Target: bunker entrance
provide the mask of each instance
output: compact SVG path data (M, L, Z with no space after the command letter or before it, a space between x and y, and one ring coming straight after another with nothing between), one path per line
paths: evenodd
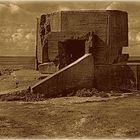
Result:
M82 57L85 53L85 40L73 40L69 39L71 40L60 41L58 45L59 54L59 58L60 66L59 68L62 68L77 60L78 58Z

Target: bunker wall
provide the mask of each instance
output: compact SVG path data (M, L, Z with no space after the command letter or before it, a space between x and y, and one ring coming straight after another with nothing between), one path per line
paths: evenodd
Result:
M130 90L128 89L133 90L137 89L139 83L138 82L138 69L136 65L117 64L115 65L96 65L95 68L95 79L96 83L95 87L99 90Z
M93 58L91 54L87 54L85 55L76 61L64 68L60 70L51 76L45 79L38 83L33 87L32 88L34 93L36 93L45 94L47 98L48 97L55 97L59 95L59 94L63 92L68 93L64 91L66 91L70 89L77 88L92 87L93 85L93 77L94 73L93 68Z
M123 47L127 47L128 45L128 24L127 13L125 12L121 12L115 11L117 12L110 12L109 10L109 16L108 23L109 21L108 26L109 24L108 31L108 37L109 35L107 42L108 42L107 55L108 57L107 58L108 64L111 64L115 62L115 63L118 62L118 57L122 55L122 51Z
M106 52L105 50L107 46L106 42L107 38L108 19L108 15L105 11L101 12L97 11L82 12L78 11L74 11L70 12L62 12L62 31L74 31L76 32L81 31L86 32L93 31L96 36L97 34L98 40L99 41L95 40L95 47L96 45L95 51L96 53L94 54L95 64L101 63L105 63L106 61Z
M74 33L78 37L80 32L85 34L91 31L93 31L96 36L93 42L94 44L93 54L94 56L95 64L111 64L118 63L119 59L119 58L122 54L122 49L123 47L128 45L128 24L127 13L125 12L112 10L108 11L97 10L85 11L87 10L83 11L63 11L50 14L49 18L51 31L49 36L49 38L47 34L48 45L46 50L45 51L48 49L48 53L44 53L40 51L41 49L44 51L41 45L39 45L39 47L38 56L40 62L43 54L47 54L49 55L49 59L52 60L58 55L58 41L60 41L66 38L70 38L75 37Z
M57 13L53 13L51 14L49 19L51 27L51 31L54 32L60 32L61 30L61 12L55 12Z

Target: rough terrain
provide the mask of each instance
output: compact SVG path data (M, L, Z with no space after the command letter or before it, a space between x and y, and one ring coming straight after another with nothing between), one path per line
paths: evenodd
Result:
M140 96L127 96L129 97L109 100L107 101L96 102L93 100L88 100L89 97L64 97L52 99L49 99L45 101L33 102L18 102L20 101L12 102L0 102L0 137L3 138L35 138L85 138L108 137L106 138L119 137L121 138L126 137L140 137Z
M104 137L111 138L117 137L121 138L132 137L140 137L140 98L139 94L130 95L124 97L125 94L119 93L113 96L109 96L102 92L98 92L95 90L91 91L83 89L76 92L76 96L70 97L65 97L50 99L44 101L40 101L36 102L36 95L35 98L35 102L31 102L34 97L29 95L28 102L20 101L26 99L23 93L17 92L14 97L13 94L4 96L5 88L10 93L11 91L15 91L15 89L22 88L31 85L36 82L41 75L40 75L33 70L19 70L14 73L16 74L7 73L0 76L0 90L2 94L0 96L6 101L0 101L0 138L89 138ZM18 88L15 86L16 81L19 81ZM113 92L109 95L114 94ZM71 94L68 95L71 96Z
M38 83L39 77L44 76L45 75L40 74L39 72L32 69L24 69L14 70L16 71L10 70L8 69L7 71L5 70L0 77L0 93L4 92L3 91L16 89L17 88L22 88L30 86L36 83L37 81ZM45 76L47 76L46 74Z

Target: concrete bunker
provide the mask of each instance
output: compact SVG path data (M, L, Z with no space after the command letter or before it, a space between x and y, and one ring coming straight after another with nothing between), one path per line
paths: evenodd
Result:
M99 89L100 90L110 90L119 88L126 89L138 89L139 84L137 78L138 76L137 67L127 64L129 56L128 54L122 54L123 47L128 47L128 17L127 12L123 11L115 10L83 10L81 11L63 11L55 12L42 17L47 19L45 20L39 19L38 26L38 30L37 37L38 37L36 58L37 57L37 62L42 63L38 66L43 67L48 63L53 62L57 60L59 67L58 71L49 78L45 79L41 82L34 86L33 89L35 92L39 92L47 94L58 94L63 91L76 87L86 87L91 86ZM43 47L46 47L47 52L45 57L42 57L43 53ZM45 34L42 35L40 30L43 29ZM127 78L127 74L132 76Z

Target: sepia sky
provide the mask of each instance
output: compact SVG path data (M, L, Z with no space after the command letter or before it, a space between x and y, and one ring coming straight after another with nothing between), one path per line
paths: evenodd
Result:
M129 48L125 49L124 52L127 52L131 55L140 55L140 2L134 2L126 1L120 2L118 1L114 2L108 1L104 2L86 1L77 1L79 2L73 1L66 2L62 1L52 1L54 2L48 1L41 1L43 2L35 1L37 2L29 1L24 2L18 1L8 1L0 1L0 56L5 55L35 55L35 44L36 18L38 17L43 13L47 13L60 10L89 9L96 10L100 9L105 10L124 10L128 12L129 16Z

